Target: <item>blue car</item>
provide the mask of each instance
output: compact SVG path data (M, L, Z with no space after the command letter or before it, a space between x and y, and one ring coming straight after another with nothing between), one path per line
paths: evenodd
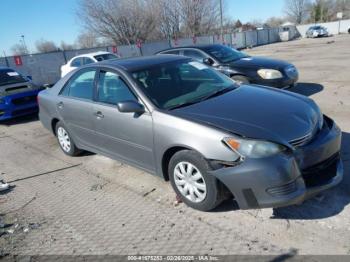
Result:
M36 86L32 82L29 78L23 76L14 70L6 67L0 67L0 121L9 119L38 112L37 94L44 88Z

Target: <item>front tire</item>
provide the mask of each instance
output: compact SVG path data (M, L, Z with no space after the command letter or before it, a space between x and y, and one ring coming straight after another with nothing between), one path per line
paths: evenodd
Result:
M66 154L70 156L76 156L80 154L81 152L81 150L77 148L70 135L66 128L62 122L58 122L56 125L55 129L56 131L56 136L61 149Z
M218 206L222 200L222 195L217 179L209 174L207 173L211 169L208 163L201 155L194 151L188 150L184 150L176 153L171 159L169 163L169 169L168 169L171 185L176 193L186 205L198 210L205 211L211 210Z

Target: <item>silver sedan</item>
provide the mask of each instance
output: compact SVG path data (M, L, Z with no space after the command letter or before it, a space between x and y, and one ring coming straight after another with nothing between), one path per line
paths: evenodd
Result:
M297 203L321 191L336 185L341 181L343 171L339 153L342 133L333 120L323 115L317 105L309 98L286 91L261 86L239 85L228 77L203 64L186 57L170 55L158 55L149 57L114 60L82 67L68 74L53 87L39 94L40 119L44 126L55 134L64 153L73 156L85 150L101 154L138 167L170 181L175 191L188 206L204 211L214 209L224 198L234 198L241 209L283 206Z

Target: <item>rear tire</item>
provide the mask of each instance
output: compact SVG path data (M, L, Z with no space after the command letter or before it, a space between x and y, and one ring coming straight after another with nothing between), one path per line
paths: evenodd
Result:
M176 193L186 205L198 210L204 211L208 211L213 209L221 203L223 199L223 192L216 178L207 173L211 169L208 163L201 155L194 151L190 150L183 150L176 153L170 160L168 169L171 185Z
M234 75L230 78L232 79L238 83L239 84L249 84L250 82L248 78L242 75Z
M71 156L75 156L79 155L82 151L76 147L76 146L69 133L63 123L59 121L56 125L55 128L56 136L60 147L65 154Z

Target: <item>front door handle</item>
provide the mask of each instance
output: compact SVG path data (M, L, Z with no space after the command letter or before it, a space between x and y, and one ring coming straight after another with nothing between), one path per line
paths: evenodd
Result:
M57 105L58 108L61 109L62 109L64 104L62 103L64 102L59 102Z
M102 112L99 111L95 113L95 116L98 118L104 118L104 114L103 116Z

